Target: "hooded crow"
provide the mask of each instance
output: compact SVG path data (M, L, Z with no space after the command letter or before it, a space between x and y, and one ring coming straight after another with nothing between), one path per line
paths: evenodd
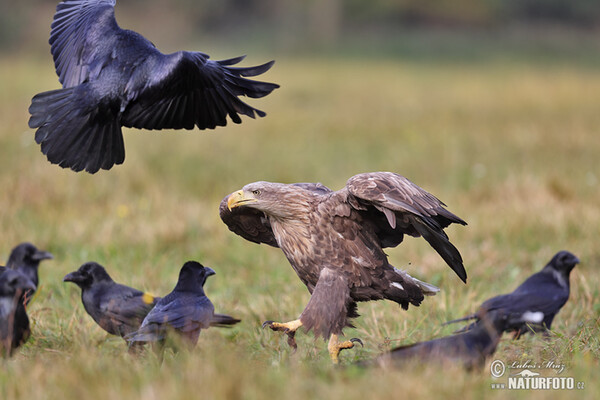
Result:
M10 357L15 349L27 341L30 335L30 330L29 319L26 312L24 302L24 298L26 291L34 291L36 287L32 281L21 272L5 268L0 273L0 351L4 357Z
M224 326L236 324L241 321L226 315L215 314L213 305L204 292L203 287L208 277L215 274L214 270L194 261L187 261L180 270L178 281L173 291L158 301L156 305L147 315L138 331L131 334L126 337L131 345L138 342L159 342L161 349L170 331L174 331L190 349L196 346L201 330L214 326Z
M124 336L137 330L148 313L155 305L160 298L133 288L115 282L101 265L95 262L87 262L77 270L68 274L63 278L63 282L72 282L81 288L81 299L86 311L102 329L113 335Z
M521 318L513 318L513 322L507 325L505 331L514 333L514 338L518 339L523 333L549 330L554 318L567 301L570 293L570 274L573 269L580 261L576 256L567 251L559 251L542 270L532 275L511 293L497 296L484 301L475 313L459 319L447 322L447 324L475 319L480 320L482 315L490 311L499 310L512 316L521 316ZM472 329L472 324L459 331Z

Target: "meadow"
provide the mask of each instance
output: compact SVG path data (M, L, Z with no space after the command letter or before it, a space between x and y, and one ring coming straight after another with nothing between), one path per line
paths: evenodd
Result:
M467 227L451 227L446 231L463 256L469 277L465 286L423 239L408 238L389 253L391 263L443 289L418 307L403 311L395 304L380 302L360 304L356 328L345 331L347 337L361 337L365 346L342 353L342 365L369 358L393 346L450 334L455 327L441 326L444 321L466 315L488 297L511 291L561 249L572 251L582 260L571 275L571 298L555 320L550 338L528 336L516 342L505 336L493 358L508 363L565 363L564 375L586 384L574 394L578 399L600 397L599 369L600 305L599 301L600 155L600 71L587 63L496 59L474 62L444 59L406 60L400 57L294 56L285 54L264 78L282 85L269 98L250 102L268 113L266 118L207 132L151 132L125 129L126 163L92 176L49 165L27 127L29 99L37 92L58 87L49 56L3 56L0 60L0 227L0 260L5 260L13 246L25 240L53 253L56 259L42 263L39 293L29 309L33 337L9 360L0 360L0 399L163 399L192 398L222 399L395 398L419 396L433 398L562 398L565 392L496 390L489 370L467 372L459 367L420 364L404 370L333 368L323 341L299 332L297 353L293 354L282 336L261 328L262 321L296 319L310 296L278 249L250 243L228 231L217 215L222 197L252 181L319 182L338 190L354 173L394 170L444 200L450 210L469 222ZM203 332L193 353L167 353L162 366L152 353L132 358L121 339L106 335L84 311L77 286L61 282L63 276L91 259L104 265L116 281L160 295L171 291L183 262L196 259L217 272L204 286L216 309L244 320L232 329L210 329ZM252 54L246 62L256 64L272 57Z

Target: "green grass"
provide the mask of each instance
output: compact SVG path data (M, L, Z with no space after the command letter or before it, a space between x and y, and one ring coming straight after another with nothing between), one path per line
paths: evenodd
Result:
M47 163L27 126L29 99L37 92L58 87L49 58L43 60L8 57L0 58L0 219L1 227L0 260L5 260L13 246L25 240L54 253L56 259L42 264L40 293L29 310L33 325L32 339L10 360L1 361L0 399L225 398L263 399L269 397L292 399L321 398L457 398L506 397L508 391L492 390L489 369L469 374L461 369L434 366L398 371L335 369L330 364L324 342L299 332L299 350L293 355L282 337L259 327L265 319L285 320L297 317L308 300L308 294L279 250L253 244L229 232L218 216L217 206L225 195L256 179L286 182L319 181L337 190L355 173L384 170L401 173L440 198L470 225L448 229L452 242L461 250L470 279L464 286L424 240L410 238L388 253L393 264L443 288L441 293L407 312L388 302L361 304L357 328L345 331L348 337L361 337L366 347L342 353L343 364L370 357L391 346L449 334L453 329L440 323L470 312L486 297L513 290L525 278L542 267L556 251L567 248L583 260L571 275L572 297L555 320L550 340L529 336L517 342L502 340L495 357L504 361L565 362L567 375L587 385L576 397L598 398L599 337L600 191L598 159L600 152L600 72L586 65L495 61L471 64L463 62L408 62L397 59L280 58L267 78L283 86L266 99L251 102L269 113L266 118L208 132L146 132L125 129L126 164L96 175L76 174ZM61 278L87 260L99 261L120 282L162 295L172 289L181 265L193 258L218 271L205 287L217 310L243 319L233 330L210 329L202 333L197 349L190 354L168 354L160 367L153 355L130 358L121 339L108 337L83 310L78 289ZM561 398L565 393L524 391L509 393L520 398ZM249 63L262 62L262 57L250 57Z

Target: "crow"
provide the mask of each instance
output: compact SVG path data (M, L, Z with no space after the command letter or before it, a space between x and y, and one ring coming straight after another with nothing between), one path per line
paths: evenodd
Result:
M483 302L475 313L459 319L447 322L447 324L475 319L480 320L482 315L493 310L499 310L506 314L514 316L522 316L507 325L505 330L514 334L513 338L518 339L522 333L545 331L550 330L554 318L567 301L570 293L570 274L573 269L580 261L576 256L567 251L559 251L542 270L532 275L511 293L493 297ZM471 329L474 325L470 324L458 332Z
M235 67L245 56L213 62L205 53L181 51L164 55L148 40L136 32L122 29L117 25L114 13L115 0L67 0L58 4L51 28L50 43L56 71L63 88L40 93L33 97L30 110L29 128L36 128L35 139L50 162L75 171L85 170L91 174L124 162L125 152L121 127L155 130L168 129L211 129L226 125L228 115L234 123L241 123L241 114L253 118L257 115L263 117L265 113L246 104L239 97L259 98L268 95L280 85L245 78L262 74L270 69L274 61L251 67Z
M519 317L506 315L500 311L492 311L482 315L481 319L474 324L472 330L428 341L397 347L371 361L362 361L357 364L361 366L377 365L386 366L390 365L401 366L411 362L455 363L460 363L467 369L480 368L484 366L486 359L494 353L504 331L511 318Z
M25 242L18 245L11 251L5 268L19 271L32 281L35 287L34 289L28 289L25 293L23 297L26 306L28 305L35 293L36 288L39 286L38 270L40 262L47 259L52 259L53 255L51 253L37 249L32 243ZM3 267L0 267L0 272L1 272Z
M241 321L223 314L215 314L213 305L204 292L203 287L208 277L215 274L215 271L194 261L187 261L180 270L178 281L173 291L158 301L156 305L147 315L138 331L125 337L131 345L138 342L154 342L159 344L159 349L162 349L170 331L176 332L188 348L192 349L197 343L201 330L214 326L222 327L235 324Z
M86 311L102 329L111 334L123 337L137 330L148 313L155 305L160 298L133 288L115 282L106 271L103 266L95 262L86 262L77 270L68 274L63 278L63 282L72 282L81 288L81 299Z
M26 291L35 291L36 287L32 281L21 272L5 268L0 273L0 351L4 357L8 357L12 356L14 350L27 341L30 335L30 326L24 303L24 298Z

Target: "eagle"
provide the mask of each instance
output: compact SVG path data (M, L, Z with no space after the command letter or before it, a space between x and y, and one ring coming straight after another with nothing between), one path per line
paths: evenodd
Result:
M460 253L443 230L453 223L466 225L465 221L446 209L444 203L403 176L390 172L373 172L354 175L341 190L334 191L319 183L305 183L285 184L260 181L248 184L241 189L226 196L220 203L220 217L230 230L250 241L281 248L296 273L311 294L310 300L298 319L284 323L267 321L262 325L288 334L288 343L295 348L295 331L301 326L328 341L328 351L333 362L337 364L340 351L354 346L359 339L340 341L339 337L346 326L352 327L351 319L358 317L357 302L387 299L396 302L405 310L411 305L419 306L426 295L435 295L440 289L416 278L390 264L383 248L395 247L403 241L404 235L425 238L465 284L467 276Z

